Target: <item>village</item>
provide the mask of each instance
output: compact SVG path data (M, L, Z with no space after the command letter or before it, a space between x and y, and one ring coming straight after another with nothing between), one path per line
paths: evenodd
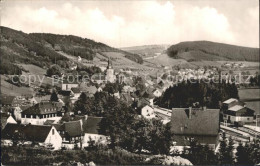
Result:
M79 81L66 79L69 74L63 74L59 83L59 90L56 88L49 88L50 94L27 97L23 96L1 96L1 145L5 146L30 145L38 146L51 150L59 150L63 149L70 150L77 148L84 149L94 144L103 145L108 145L112 142L109 135L101 130L104 118L103 107L99 113L91 113L92 110L81 106L79 102L85 98L87 107L88 100L96 100L97 93L104 93L115 98L136 110L136 116L151 121L154 119L161 121L163 125L170 124L173 135L170 151L176 151L183 152L185 148L189 147L192 140L196 140L202 145L207 145L214 150L215 153L219 152L221 136L224 134L234 140L234 147L237 147L239 143L247 143L260 138L259 118L255 110L248 108L245 103L235 98L230 98L221 102L219 108L212 109L205 106L196 106L196 102L188 107L178 108L171 107L172 109L160 107L157 102L167 90L179 83L189 80L213 80L215 76L221 73L215 68L209 69L199 68L198 70L190 69L180 69L176 73L177 82L167 79L168 75L163 74L160 78L138 76L130 70L122 70L115 73L110 57L107 62L107 66L102 77L95 77L89 82ZM172 73L172 68L163 68L164 73ZM227 83L231 77L226 77L225 83ZM70 68L73 72L77 66ZM77 62L81 62L80 56Z

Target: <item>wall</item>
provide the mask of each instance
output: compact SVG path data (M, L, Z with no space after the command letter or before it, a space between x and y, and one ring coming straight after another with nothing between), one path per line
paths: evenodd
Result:
M61 148L62 144L62 138L59 134L55 128L56 127L52 127L49 134L48 135L44 143L46 144L44 145L51 144L52 144L54 148L54 150L57 150Z

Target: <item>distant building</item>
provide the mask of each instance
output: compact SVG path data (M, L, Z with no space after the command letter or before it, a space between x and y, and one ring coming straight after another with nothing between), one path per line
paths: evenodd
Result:
M189 107L191 108L175 108L172 110L171 123L171 129L174 134L174 139L176 142L176 146L189 146L191 141L194 140L198 141L198 143L203 144L207 144L215 149L218 143L218 139L220 127L219 116L219 110L217 109L205 109L193 108Z
M247 106L236 105L232 107L231 107L226 110L225 109L223 113L224 117L223 116L225 122L225 120L229 123L242 122L246 123L255 121L254 120L254 113L255 111L246 107Z
M65 79L62 81L61 88L63 90L71 90L71 88L77 88L79 86L79 82L78 84L77 79L71 80L67 79Z
M114 74L114 70L112 66L112 63L109 57L108 62L108 64L106 72L106 80L109 82L114 83L116 80L116 76Z
M231 98L223 102L221 109L223 114L223 118L224 122L231 123L239 122L248 123L253 122L254 118L254 115L255 111L247 107L246 107L245 103L237 99Z
M62 103L56 102L45 101L40 103L39 103L31 107L30 107L22 112L22 116L21 121L22 124L28 124L43 125L46 120L56 120L61 118L61 117L64 113L64 111L62 107Z
M151 106L147 105L145 106L141 109L141 114L144 118L149 119L155 118L156 116L154 110Z
M5 128L5 127L8 123L15 124L17 123L14 119L10 114L1 113L1 130Z
M78 62L81 62L82 60L82 59L79 55L78 57Z
M6 145L11 145L12 143L12 139L17 136L18 137L18 141L26 143L26 144L31 143L37 143L42 146L55 150L57 150L61 148L62 143L62 139L61 137L55 128L51 126L35 125L30 125L12 124L8 123L4 129L1 134L1 139L3 140L3 144Z
M156 97L160 97L162 94L162 90L158 89L155 89L153 92L154 96Z

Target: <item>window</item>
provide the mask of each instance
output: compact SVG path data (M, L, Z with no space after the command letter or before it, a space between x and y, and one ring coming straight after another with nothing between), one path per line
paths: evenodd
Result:
M56 134L55 133L54 129L52 129L52 135Z

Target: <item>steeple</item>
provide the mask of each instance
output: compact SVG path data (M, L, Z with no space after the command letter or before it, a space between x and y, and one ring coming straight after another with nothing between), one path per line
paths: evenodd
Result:
M109 56L108 60L108 64L107 69L111 69L112 67L112 62Z

